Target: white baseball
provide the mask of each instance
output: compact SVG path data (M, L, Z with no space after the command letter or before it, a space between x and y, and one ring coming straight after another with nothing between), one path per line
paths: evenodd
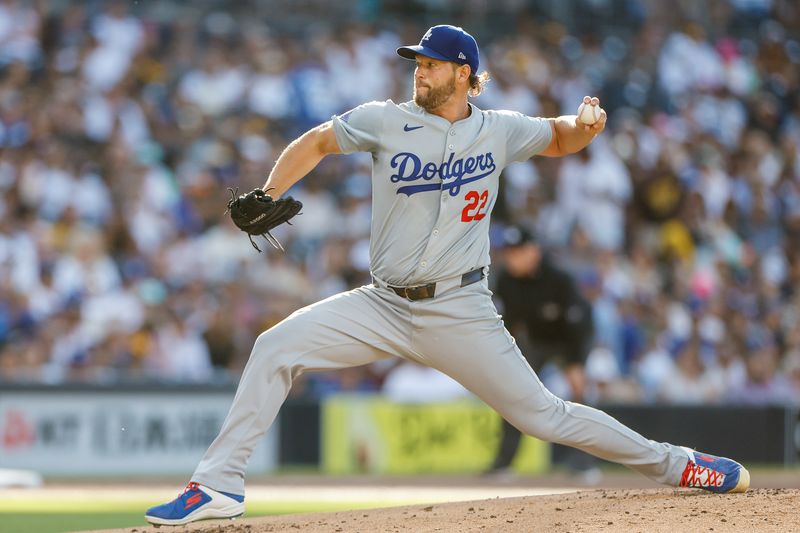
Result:
M578 120L587 125L591 125L597 122L600 118L601 114L600 107L596 105L581 103L579 107L577 112Z

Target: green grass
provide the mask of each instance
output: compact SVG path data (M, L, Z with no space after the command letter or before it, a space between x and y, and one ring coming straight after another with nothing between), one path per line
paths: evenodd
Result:
M0 533L60 533L98 529L110 529L141 526L147 525L143 517L144 510L150 506L153 502L102 502L103 508L98 510L98 503L88 502L47 502L43 510L41 503L23 501L9 502L0 502ZM246 517L287 514L336 511L373 508L405 504L394 502L279 502L256 502L248 503Z
M0 533L57 533L73 531L81 531L95 529L109 529L145 525L141 512L105 512L97 513L0 513Z

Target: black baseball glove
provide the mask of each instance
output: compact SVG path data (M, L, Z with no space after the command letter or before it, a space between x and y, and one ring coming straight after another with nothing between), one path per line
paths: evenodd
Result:
M257 251L261 252L253 239L253 235L261 235L271 244L278 249L283 250L280 242L271 235L270 230L284 223L292 224L288 221L300 212L303 203L292 198L291 196L275 200L262 189L257 188L246 194L236 196L239 191L229 188L232 197L228 202L227 206L234 224L240 229L248 234L251 243Z

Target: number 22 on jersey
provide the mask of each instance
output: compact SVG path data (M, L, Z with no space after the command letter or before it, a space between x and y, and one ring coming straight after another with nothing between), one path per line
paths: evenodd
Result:
M486 213L486 206L488 199L488 189L481 192L472 190L466 193L464 198L467 203L461 213L461 221L464 222L478 221L484 218Z

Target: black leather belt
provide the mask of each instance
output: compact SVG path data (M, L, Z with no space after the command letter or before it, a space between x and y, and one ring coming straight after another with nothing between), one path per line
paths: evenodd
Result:
M386 287L400 296L412 301L427 299L435 297L436 283L429 283L431 284L409 287L403 287L388 286ZM481 267L463 274L461 278L460 287L464 287L480 281L484 276L484 269Z

